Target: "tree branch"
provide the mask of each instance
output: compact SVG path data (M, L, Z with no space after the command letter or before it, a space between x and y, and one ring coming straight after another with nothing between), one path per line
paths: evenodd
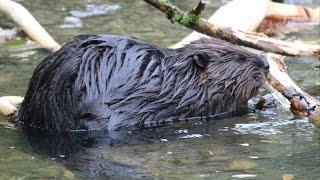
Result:
M270 53L267 53L267 57L270 68L270 73L268 77L268 81L272 86L274 88L289 100L290 104L290 109L292 113L298 116L303 117L309 117L312 119L320 117L320 103L317 99L313 97L308 94L295 84L293 80L289 76L286 72L280 70L278 62L276 61L281 61L282 56Z
M169 19L173 22L177 22L186 27L207 35L211 37L216 37L230 42L236 44L242 45L256 49L283 55L289 55L312 56L316 56L320 57L320 45L307 45L288 42L273 39L253 33L248 33L224 27L225 28L219 27L200 17L194 14L186 13L171 4L170 0L144 0L144 1L166 14Z

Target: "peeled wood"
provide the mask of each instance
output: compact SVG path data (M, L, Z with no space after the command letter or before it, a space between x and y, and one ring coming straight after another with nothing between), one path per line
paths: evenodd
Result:
M14 106L16 106L20 105L24 98L20 96L2 96L4 97L0 97L0 98L4 98L8 101Z
M294 31L294 32L311 29L316 26L311 26L311 24L319 24L320 16L320 8L315 8L315 9L298 5L278 3L270 1L267 13L265 18L256 31L264 33L268 35L276 35L282 32L289 32Z
M314 9L313 8L305 7L297 5L289 4L278 3L270 1L268 9L267 16L281 16L285 18L297 18L307 20L313 22L319 22L320 18L320 9L319 7Z
M17 108L15 106L14 107L12 103L10 103L8 99L4 97L0 97L0 114L7 116L11 116L15 114L17 112Z
M0 13L12 19L15 23L19 25L26 34L32 39L38 43L42 46L49 49L56 50L60 48L61 47L46 31L29 12L21 5L20 4L10 0L0 0Z

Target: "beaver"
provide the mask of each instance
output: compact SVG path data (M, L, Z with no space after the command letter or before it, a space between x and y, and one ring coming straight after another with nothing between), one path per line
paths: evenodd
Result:
M172 49L162 48L135 38L112 35L81 35L44 59L35 69L18 115L18 121L26 127L33 127L48 131L56 131L63 132L82 129L89 130L117 130L125 128L142 127L146 124L156 122L175 121L190 117L202 116L207 117L219 113L234 110L246 105L247 101L258 92L258 88L265 82L269 67L265 58L237 46L221 40L209 38L205 38L194 41L178 49Z

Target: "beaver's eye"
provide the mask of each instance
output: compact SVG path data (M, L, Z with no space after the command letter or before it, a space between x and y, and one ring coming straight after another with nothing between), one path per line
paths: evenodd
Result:
M205 68L207 66L208 62L209 62L206 54L202 52L198 52L194 54L194 61L196 65L200 68Z
M235 60L240 62L244 62L246 59L246 57L245 56L241 54L237 54L235 57Z

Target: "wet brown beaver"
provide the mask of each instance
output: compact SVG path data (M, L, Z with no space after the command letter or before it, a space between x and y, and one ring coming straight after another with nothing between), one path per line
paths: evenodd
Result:
M259 87L265 82L269 66L265 59L244 49L223 41L215 39L202 39L194 41L181 48L175 50L163 48L132 38L113 35L83 35L76 37L73 41L66 44L58 51L53 53L37 66L32 77L18 116L18 121L25 125L51 131L65 131L81 129L96 130L106 129L111 130L132 127L140 127L148 123L154 122L173 121L189 117L206 116L236 109L246 104L247 100L256 94Z

